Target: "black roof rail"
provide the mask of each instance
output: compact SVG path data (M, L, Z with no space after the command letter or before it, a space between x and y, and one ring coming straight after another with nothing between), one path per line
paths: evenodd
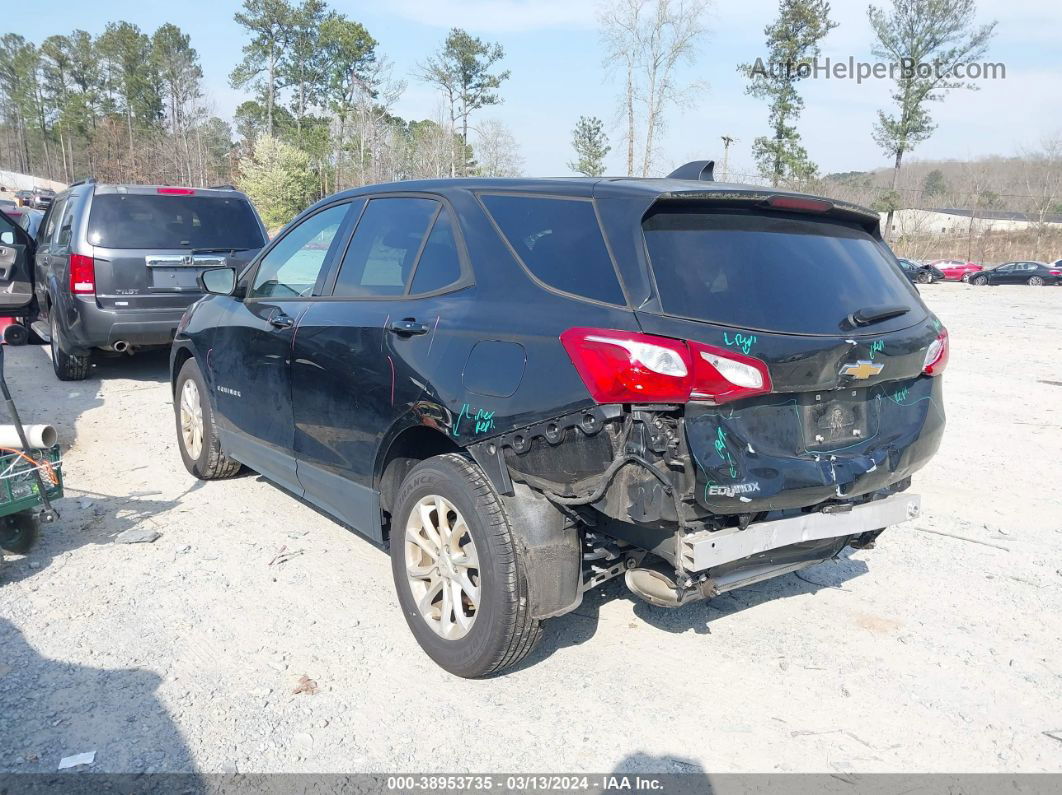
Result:
M676 169L669 174L668 178L693 180L702 181L714 181L714 160L704 160L702 161L693 161L685 164Z
M234 185L225 183L227 184L223 184L211 186L207 189L228 190L232 190L234 191L238 189Z
M80 180L71 183L67 186L68 188L83 184L96 184L98 180L94 177L87 177Z

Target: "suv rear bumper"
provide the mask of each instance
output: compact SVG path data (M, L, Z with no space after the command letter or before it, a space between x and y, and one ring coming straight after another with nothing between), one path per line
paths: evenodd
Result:
M839 513L814 512L788 518L750 524L745 530L735 527L714 531L703 530L682 537L680 553L684 569L691 572L699 572L795 544L832 539L838 540L871 532L915 518L920 512L920 496L912 494L901 493L855 506L848 511Z
M71 321L63 331L63 338L71 345L83 349L112 347L115 342L123 341L133 346L165 346L170 345L186 308L172 308L149 310L109 310L100 308L94 300L77 299Z

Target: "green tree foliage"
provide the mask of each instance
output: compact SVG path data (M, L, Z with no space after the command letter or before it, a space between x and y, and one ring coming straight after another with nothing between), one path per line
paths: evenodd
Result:
M761 60L738 67L750 80L745 92L754 97L768 100L771 135L757 137L753 143L753 154L761 174L777 186L782 180L805 181L816 177L817 169L808 156L796 127L804 103L796 85L808 75L811 62L820 52L820 41L837 25L829 18L830 4L825 0L780 0L778 17L764 29L767 45L767 64Z
M979 59L985 55L996 25L995 21L979 26L975 24L976 0L894 0L890 11L870 5L867 16L876 39L874 54L891 62L924 65L925 69L898 70L892 99L895 107L894 112L879 111L873 137L885 154L894 159L894 189L903 156L931 136L934 128L928 103L942 100L949 90L960 88L977 88L971 82L955 79L955 66Z
M923 192L926 197L932 197L941 195L947 192L948 188L943 172L938 169L932 169L926 176L923 182Z
M589 117L581 116L576 124L572 134L572 145L577 157L576 161L567 163L570 170L591 177L597 177L604 174L604 158L611 150L607 136L603 129L603 122L598 118L593 116Z
M469 118L473 112L484 107L502 103L502 98L496 91L510 75L510 70L494 73L490 71L504 56L504 49L498 43L487 43L459 28L452 28L441 49L420 67L420 78L439 87L447 98L451 124L456 130L460 121L461 141L467 148L468 140ZM469 173L464 163L458 165L455 154L452 171L453 175Z
M252 87L264 107L267 128L271 135L274 130L274 114L277 95L280 88L280 71L291 34L290 28L293 10L286 0L244 0L243 10L235 14L235 20L249 32L252 38L243 48L244 58L230 74L230 83L235 88Z
M310 169L310 156L294 146L270 135L264 134L257 138L252 152L242 158L239 163L238 185L254 202L266 226L272 230L286 223L315 199L318 186L317 179Z

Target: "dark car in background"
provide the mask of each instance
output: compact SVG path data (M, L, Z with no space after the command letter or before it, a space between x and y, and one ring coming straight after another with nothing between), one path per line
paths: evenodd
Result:
M19 216L16 221L29 235L34 240L36 240L41 223L45 215L44 211L32 209L33 208L21 208Z
M898 261L906 276L912 283L929 284L939 281L943 281L945 277L944 273L932 265L924 264L905 258L898 258Z
M905 490L939 445L944 426L940 375L948 358L948 334L897 270L873 210L769 188L715 184L704 161L684 167L667 179L439 180L368 186L328 197L302 213L244 269L206 269L199 279L210 295L189 308L170 353L176 428L182 462L199 479L230 477L244 464L381 543L388 543L401 611L425 653L455 675L478 676L512 666L534 647L541 620L575 610L587 590L620 575L635 594L654 605L674 607L830 559L849 546L870 547L883 528L916 516L920 500Z
M209 189L164 186L104 185L91 180L77 183L60 193L43 218L36 240L29 243L35 265L28 273L22 273L3 294L2 311L9 315L21 311L39 337L51 343L54 371L61 380L81 380L88 375L94 351L132 353L141 348L170 345L184 310L201 296L196 277L202 270L253 256L267 240L265 229L247 196L231 188Z
M1002 264L993 268L983 270L971 276L970 283L976 286L992 285L1023 284L1032 286L1055 285L1062 283L1062 268L1035 261L1016 261Z
M50 207L55 197L55 191L47 188L35 188L32 193L29 199L28 206L35 209L46 209Z

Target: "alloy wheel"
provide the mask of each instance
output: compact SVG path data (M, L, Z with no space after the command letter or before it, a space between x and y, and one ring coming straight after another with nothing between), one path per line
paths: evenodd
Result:
M1043 278L1039 276L1031 276L1028 280L1028 284L1031 286L1042 286L1044 282Z
M452 503L438 495L428 495L419 500L410 511L405 530L405 564L408 583L418 611L422 618L435 633L448 640L460 639L468 633L477 617L481 593L481 579L477 550L465 519Z
M203 445L203 433L204 429L201 397L196 382L190 378L185 381L181 394L180 407L181 434L186 453L194 461L199 459Z

